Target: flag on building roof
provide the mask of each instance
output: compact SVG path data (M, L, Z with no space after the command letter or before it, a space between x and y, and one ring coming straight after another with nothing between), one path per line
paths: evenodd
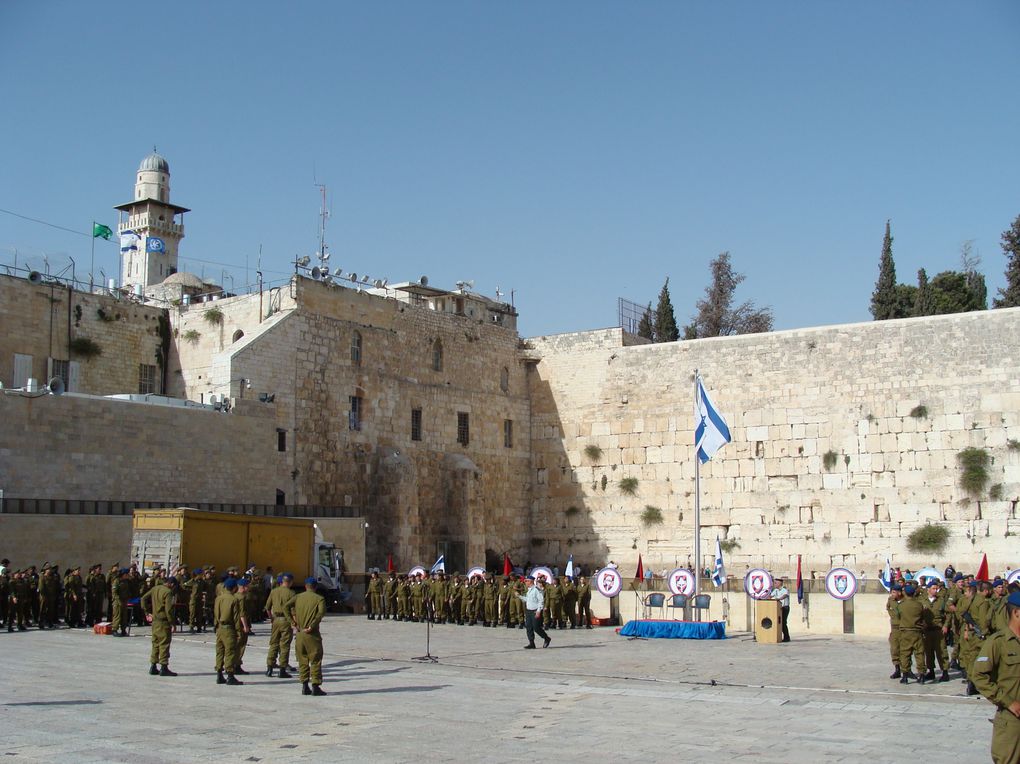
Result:
M125 253L138 250L138 242L140 241L140 237L135 231L127 230L120 235L120 243L121 253Z
M110 240L113 234L113 232L111 228L105 225L93 222L93 238L101 238L105 240Z
M714 567L712 575L713 584L718 587L724 584L726 576L720 540L717 535L716 541L716 545Z
M707 462L722 446L731 441L730 431L727 424L714 405L703 385L699 374L696 385L695 420L695 443L697 456L701 463Z
M431 566L430 574L441 572L445 573L445 555L440 555L432 567Z

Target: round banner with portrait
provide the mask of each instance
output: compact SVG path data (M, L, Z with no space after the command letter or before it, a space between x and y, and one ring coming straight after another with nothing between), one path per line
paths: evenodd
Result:
M1020 569L1009 572L1006 578L1007 583L1016 583L1020 582Z
M848 600L852 598L858 589L858 582L857 578L853 572L846 568L838 567L830 570L825 577L825 587L827 592L833 597L840 600Z
M471 567L467 572L467 579L470 580L475 576L479 576L484 579L485 575L485 571L483 567L479 566Z
M408 577L415 577L419 574L425 574L426 572L425 567L418 565L411 568L408 573Z
M616 597L622 589L623 581L622 576L617 568L606 567L599 570L595 575L595 583L597 591L608 598Z
M537 580L544 580L545 584L550 584L553 578L553 573L551 569L547 567L541 566L539 567L532 568L529 574Z
M684 568L677 568L669 573L667 583L668 588L671 593L675 595L681 594L689 596L694 595L695 585L694 573Z
M754 599L759 600L767 599L771 593L773 585L773 577L767 570L760 568L753 568L748 571L744 579L744 588L746 593Z

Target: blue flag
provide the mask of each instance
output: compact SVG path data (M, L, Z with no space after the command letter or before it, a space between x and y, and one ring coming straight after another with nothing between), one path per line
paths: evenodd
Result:
M726 579L726 575L720 541L717 535L714 568L712 574L712 581L715 586L722 586Z
M441 572L445 573L445 555L440 555L430 570L430 574Z
M727 424L710 399L699 375L697 379L696 390L695 415L695 443L697 455L701 463L707 462L722 446L731 441L731 435Z

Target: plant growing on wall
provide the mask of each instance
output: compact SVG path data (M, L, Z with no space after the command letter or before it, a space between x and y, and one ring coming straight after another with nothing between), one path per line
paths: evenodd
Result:
M569 506L565 512L567 517L574 517L580 513L580 509L575 506Z
M629 496L633 496L636 494L638 485L638 479L633 477L626 477L619 480L618 487L622 493Z
M102 355L102 348L93 340L87 337L76 337L69 342L69 349L72 354L88 359Z
M222 325L224 319L224 315L221 309L217 307L213 307L204 311L203 316L206 321L211 325Z
M200 332L194 329L190 329L185 331L181 334L181 339L182 339L190 344L196 344L199 340L201 336Z
M607 475L603 474L600 481L601 487L602 490L605 491L607 486L608 480Z
M723 552L730 553L736 549L740 547L739 541L735 539L726 539L721 541L720 542L720 547Z
M910 415L912 418L919 419L924 419L928 417L928 411L927 407L922 404L915 407L911 410Z
M646 527L653 525L663 524L663 516L661 511L659 508L652 505L646 505L641 515L641 523Z
M112 322L116 319L112 315L108 314L102 307L98 307L96 312L99 320L105 322Z
M939 553L945 548L949 537L949 530L944 526L927 524L912 531L907 538L907 547L909 551L917 553Z
M960 486L967 494L975 498L979 497L987 485L989 480L988 468L990 464L990 457L985 449L971 447L957 453L957 460L962 470L960 478Z
M829 449L823 456L822 460L824 469L827 471L831 471L836 466L838 459L838 453Z
M584 447L584 453L587 458L593 462L597 463L601 458L603 454L602 448L595 444L589 444Z
M989 488L989 498L994 501L998 501L1001 500L1004 494L1004 487L1002 483L998 483Z
M1012 439L1008 439L1006 445L1008 450L1013 451L1020 451L1020 440Z

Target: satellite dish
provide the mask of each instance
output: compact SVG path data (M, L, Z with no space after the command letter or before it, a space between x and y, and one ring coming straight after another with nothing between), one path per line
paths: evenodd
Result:
M302 267L304 267L308 265L311 259L307 256L303 256L297 260L297 264Z
M374 282L374 286L377 288L381 288L385 285L381 279L376 279Z
M51 394L57 396L64 394L65 390L65 386L61 377L53 377L48 381L47 386Z
M388 283L388 279L387 278L383 278L382 281L382 287L386 287Z
M32 271L29 273L28 280L33 284L37 284L41 283L42 279L42 275L37 271Z
M356 272L350 272L352 273L348 274L348 278L352 281L356 282L358 280L358 276Z
M331 275L328 274L328 269L325 274L322 278L323 283L329 284L333 284L333 279Z
M323 274L321 269L317 266L311 269L311 277L316 280L319 280Z
M426 275L422 275L419 280L420 285L423 286L427 286L429 282L429 280L427 276Z

